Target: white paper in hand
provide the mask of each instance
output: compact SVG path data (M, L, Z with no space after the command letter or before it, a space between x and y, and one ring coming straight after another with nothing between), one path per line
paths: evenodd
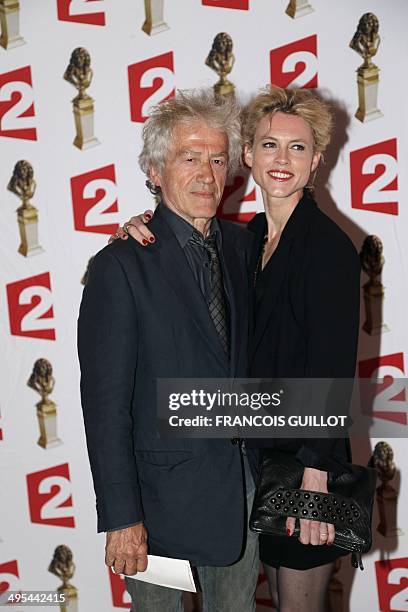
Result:
M192 592L196 593L196 589L190 563L186 560L170 558L153 555L148 555L148 565L146 571L140 572L132 576L126 576L129 578L161 586ZM115 573L113 567L110 569Z

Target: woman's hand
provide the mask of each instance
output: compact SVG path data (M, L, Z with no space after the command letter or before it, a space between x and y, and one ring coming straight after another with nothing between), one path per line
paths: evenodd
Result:
M145 213L134 216L121 227L119 227L115 234L110 237L109 244L119 238L123 240L127 239L129 235L132 237L143 246L145 246L149 243L155 243L155 237L145 225L149 222L155 213L151 210L146 210Z
M332 545L335 537L335 529L333 524L322 522L300 519L300 532L299 541L304 544L321 545L325 544ZM310 490L318 492L327 493L327 472L318 470L313 468L305 467L302 482L300 489ZM288 517L286 523L287 536L291 536L295 530L296 519L292 517Z

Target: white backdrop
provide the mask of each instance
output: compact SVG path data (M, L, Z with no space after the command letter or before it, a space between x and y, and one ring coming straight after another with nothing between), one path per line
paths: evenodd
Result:
M96 535L95 503L84 438L79 393L79 371L76 353L76 320L82 292L81 280L90 257L103 247L116 224L153 205L137 163L142 123L147 107L171 94L173 89L213 85L217 77L204 63L216 33L228 31L234 42L235 66L230 76L242 101L272 79L279 85L317 86L336 106L337 132L326 164L317 180L319 205L347 231L359 251L366 234L379 235L384 245L385 263L382 278L385 287L384 320L390 330L381 337L360 333L359 368L369 374L381 366L382 375L403 376L407 367L408 331L405 300L408 277L407 146L406 84L403 71L408 56L406 30L408 7L405 0L310 0L315 12L295 20L284 14L288 0L165 0L165 19L170 29L149 37L141 29L145 17L143 0L36 0L20 0L20 30L26 44L12 49L0 49L0 164L1 274L0 323L2 332L0 406L1 491L0 552L0 592L5 589L55 589L60 583L47 569L56 545L65 544L72 548L76 569L72 582L78 589L80 610L105 612L130 605L119 577L111 580L103 562L104 535ZM406 537L385 538L376 532L373 550L365 559L365 572L353 573L345 560L338 576L343 585L344 610L407 610L408 549ZM358 105L356 70L363 60L348 47L361 15L369 10L378 16L382 41L375 62L380 68L379 105L384 117L363 124L353 117ZM77 91L62 78L74 48L82 46L90 52L94 77L88 92L95 101L95 134L101 144L82 151L72 145L75 132L71 101ZM37 188L32 202L39 210L39 239L44 252L30 258L20 255L16 209L21 203L7 188L16 161L26 158L33 166ZM35 404L40 398L26 384L35 361L42 356L52 363L56 384L51 398L57 403L60 446L46 450L37 445L38 427ZM262 209L260 195L251 182L243 192L238 178L220 214L246 217ZM399 508L407 507L405 438L392 440L398 471L393 486L400 489ZM372 450L368 440L354 441L355 459L366 463ZM406 392L385 404L382 410L407 413ZM259 610L268 608L264 583L259 588ZM23 287L31 287L32 301L25 305L20 297ZM408 534L407 519L399 509L398 526ZM86 184L93 197L83 197ZM240 204L236 195L247 196ZM382 567L380 559L391 559Z

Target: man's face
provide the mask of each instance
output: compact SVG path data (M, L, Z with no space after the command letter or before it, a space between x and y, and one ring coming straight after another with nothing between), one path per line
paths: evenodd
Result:
M155 185L160 186L164 200L168 207L193 225L195 220L201 219L206 220L214 217L223 193L227 174L228 154L228 139L226 134L217 129L208 127L205 123L195 122L190 124L184 123L175 124L172 134L172 140L163 170L158 173L154 168L150 169L151 178Z

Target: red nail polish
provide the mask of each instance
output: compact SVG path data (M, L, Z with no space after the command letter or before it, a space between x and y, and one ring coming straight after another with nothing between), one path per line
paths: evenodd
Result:
M148 243L149 242L145 239L144 240L143 238L142 243L145 247Z
M291 532L289 528L287 528L286 531L287 536L290 536L291 534Z
M145 214L146 219L150 220L152 217L152 215L151 215L147 213L148 214Z
M155 238L153 236L149 238L150 243L154 243L155 242Z

